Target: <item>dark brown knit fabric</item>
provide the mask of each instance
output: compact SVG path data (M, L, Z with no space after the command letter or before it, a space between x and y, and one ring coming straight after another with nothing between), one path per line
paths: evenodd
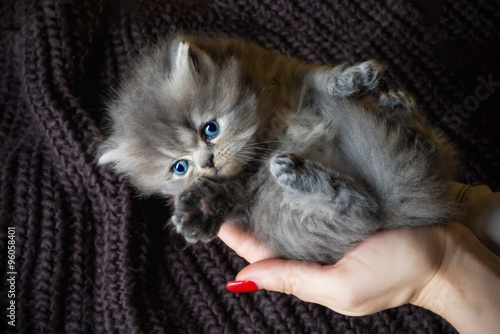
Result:
M96 148L102 139L102 100L125 72L132 58L171 29L219 30L248 38L268 48L308 61L330 64L376 58L386 63L390 69L385 80L385 86L405 88L414 95L429 121L442 129L459 147L459 180L470 183L486 183L496 190L500 189L500 67L499 6L497 1L300 0L154 1L2 0L0 6L0 269L0 332L37 333L434 333L455 333L446 321L428 311L409 305L363 317L347 317L320 306L302 302L294 297L264 291L238 295L225 292L226 284L246 263L220 242L186 248L184 241L162 229L170 213L161 199L138 199L124 181L111 173L107 167L96 167L93 162ZM15 227L15 264L8 266L8 227ZM8 325L10 300L15 300L15 328ZM8 297L11 275L15 271L15 299Z

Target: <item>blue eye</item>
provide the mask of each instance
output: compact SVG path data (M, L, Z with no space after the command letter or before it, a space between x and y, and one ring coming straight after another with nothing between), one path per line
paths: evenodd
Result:
M183 175L187 172L189 168L189 164L187 160L179 160L173 165L172 169L175 174L179 175Z
M205 135L209 138L214 138L219 134L220 130L220 128L218 122L214 120L215 121L213 121L206 123L203 130Z

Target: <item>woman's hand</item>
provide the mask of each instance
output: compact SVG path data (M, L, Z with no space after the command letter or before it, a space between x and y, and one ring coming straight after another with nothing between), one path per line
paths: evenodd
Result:
M364 241L348 253L336 264L323 266L313 263L273 259L270 251L248 234L227 223L221 229L219 236L226 244L251 263L238 274L235 282L228 282L228 290L235 292L246 292L263 289L292 294L303 300L320 304L345 315L360 316L409 303L426 308L444 317L459 331L465 333L494 333L500 326L500 259L481 244L468 228L458 223L451 223L429 227L397 229L379 233Z
M255 283L259 288L293 294L303 300L320 304L346 315L365 315L414 301L427 283L437 274L443 261L445 250L445 231L447 227L391 230L380 233L363 242L347 254L336 264L323 266L313 263L272 259L272 254L252 237L229 224L224 224L219 235L222 240L252 264L241 271L236 278L237 281L250 281Z

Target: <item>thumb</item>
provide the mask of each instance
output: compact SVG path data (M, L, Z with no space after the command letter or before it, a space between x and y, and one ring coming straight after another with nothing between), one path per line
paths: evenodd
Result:
M294 295L305 301L319 303L321 303L325 297L324 288L328 283L325 267L315 263L275 259L267 259L253 263L246 267L237 275L236 280L227 284L227 289L231 292L249 292L262 289L290 294Z

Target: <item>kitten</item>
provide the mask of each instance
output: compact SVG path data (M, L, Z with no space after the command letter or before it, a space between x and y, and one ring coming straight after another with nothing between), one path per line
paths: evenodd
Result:
M111 163L116 172L126 175L132 184L144 194L162 194L175 200L175 211L169 223L189 242L209 241L215 238L223 221L229 220L242 226L270 248L277 257L323 263L334 263L356 244L378 231L405 226L421 226L444 222L453 216L455 208L448 193L453 168L451 147L440 133L427 126L412 98L400 91L383 94L375 102L361 95L375 89L384 69L378 62L368 61L351 67L344 65L333 67L306 64L237 39L213 39L174 35L136 63L109 105L110 134L99 150L99 164Z

